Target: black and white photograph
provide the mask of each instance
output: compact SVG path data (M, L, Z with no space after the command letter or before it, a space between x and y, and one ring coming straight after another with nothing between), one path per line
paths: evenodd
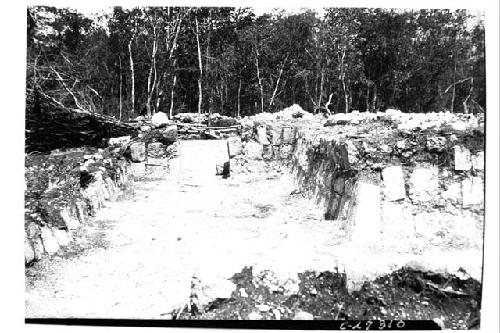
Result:
M491 63L498 65L498 39L490 45L492 28L498 28L498 14L480 2L461 7L464 2L393 2L391 7L380 1L360 4L303 2L197 3L167 2L85 3L51 2L24 3L25 27L18 36L25 45L23 99L16 112L22 115L22 180L14 186L23 192L23 212L11 222L24 238L23 294L15 296L24 302L23 325L33 329L67 325L257 329L388 330L471 330L498 329L498 289L498 72L492 73Z

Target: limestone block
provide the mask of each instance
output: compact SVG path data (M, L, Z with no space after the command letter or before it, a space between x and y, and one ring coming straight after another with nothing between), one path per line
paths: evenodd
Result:
M381 234L381 201L380 186L371 183L367 181L357 181L355 192L355 205L351 222L352 226L351 235L351 241L355 244L364 245L375 244L379 242Z
M461 171L465 171L470 170L472 166L471 159L471 155L470 151L466 148L462 146L458 145L454 145L455 159L455 170Z
M60 215L65 224L69 231L70 230L75 230L80 226L80 222L78 218L78 213L75 206L75 211L69 207L65 207L60 210Z
M35 253L33 247L26 234L25 233L24 240L24 250L25 260L25 264L29 264L31 262L35 259Z
M230 161L224 161L226 162L221 162L216 164L216 175L229 176L230 174Z
M245 145L244 149L244 153L247 157L251 159L255 159L259 160L262 159L263 150L263 146L260 144L256 142L249 142Z
M415 169L413 171L410 178L410 196L412 200L423 201L423 202L432 200L438 191L438 168L435 166L430 166L428 167L418 167Z
M271 132L271 136L272 142L271 140L272 145L280 145L282 142L282 128L280 127L272 127Z
M67 246L71 241L71 239L67 231L59 229L54 229L53 232L55 238L57 242L60 246Z
M403 170L401 166L392 166L385 168L382 172L383 181L384 185L384 194L386 199L390 201L394 201L404 199L406 195L405 190L405 186L404 179Z
M57 241L50 228L46 227L41 227L41 237L45 251L48 255L56 253L59 249L59 244Z
M453 201L454 202L459 202L462 196L461 188L461 184L458 182L454 182L450 184L449 184L446 190L441 193L441 195L444 199Z
M146 158L146 147L144 142L135 142L130 145L131 158L133 162L143 162Z
M484 201L484 185L482 177L470 177L462 181L462 203L465 208L472 205L482 205Z
M240 138L238 137L232 137L227 139L227 144L229 156L229 157L233 158L232 157L242 154L243 150L243 146Z
M134 178L139 178L144 176L146 170L145 169L145 164L144 162L142 163L132 163L130 166L129 171L130 175Z
M130 141L131 140L131 136L121 136L123 137L110 138L108 142L108 145L111 146L117 146L119 147L127 145Z
M163 129L162 131L162 135L165 141L169 142L173 142L177 141L178 137L178 130L177 125L170 125Z
M164 145L160 142L153 142L148 144L147 151L148 156L154 156L161 155L163 152Z
M283 127L282 134L282 140L283 144L293 144L295 140L295 137L296 133L293 127Z
M257 132L257 140L260 144L265 145L271 144L270 143L267 137L267 131L266 126L262 125L260 125L256 128Z
M273 157L273 152L276 150L273 148L277 147L277 150L275 151L279 152L279 146L267 145L263 145L263 152L262 156L264 160L271 160Z
M164 125L171 123L166 114L167 113L162 112L158 112L154 114L151 119L152 124L158 127Z
M484 170L484 152L482 151L472 156L472 166L474 170Z
M293 146L290 144L284 144L280 146L279 153L280 159L288 159L291 155L293 150Z

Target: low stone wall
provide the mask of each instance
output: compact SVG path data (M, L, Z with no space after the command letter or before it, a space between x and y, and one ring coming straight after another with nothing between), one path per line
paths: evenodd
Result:
M133 181L164 178L169 171L168 159L178 153L177 126L162 124L158 126L141 126L135 139L128 136L109 139L107 149L85 148L54 150L49 154L26 156L25 228L25 264L29 264L47 255L52 255L71 243L76 235L76 231L101 209L107 200L115 200L123 186Z
M54 151L50 156L35 156L27 158L27 186L25 207L25 264L29 264L47 255L55 254L60 248L68 245L74 238L75 232L93 216L104 205L106 200L115 200L121 189L129 180L129 163L124 160L119 160L103 156L103 154L87 154L81 149L63 152ZM49 172L64 163L68 166L67 170L60 170L52 175ZM38 184L43 181L47 177L49 184ZM30 177L38 177L36 182Z

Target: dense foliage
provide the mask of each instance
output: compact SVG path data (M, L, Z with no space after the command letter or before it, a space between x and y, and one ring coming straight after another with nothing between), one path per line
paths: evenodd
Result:
M212 8L146 7L130 9L116 7L109 13L86 16L73 10L48 7L29 7L28 11L27 100L42 97L62 106L110 115L123 120L160 111L171 115L181 112L214 112L234 116L276 111L296 102L309 112L328 108L330 112L369 111L397 108L407 112L424 112L449 110L453 112L485 112L485 56L484 29L482 22L472 27L469 13L464 10L400 10L353 8L328 8L320 14L310 10L295 15L279 11L258 16L251 9L222 7Z

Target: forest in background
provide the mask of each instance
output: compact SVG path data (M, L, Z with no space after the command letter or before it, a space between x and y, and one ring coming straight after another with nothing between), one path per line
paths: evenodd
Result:
M463 10L415 10L348 8L326 8L320 13L310 10L290 14L278 9L268 14L258 15L250 8L208 7L140 7L130 9L115 7L108 13L84 15L72 9L37 6L27 8L27 61L26 82L27 108L33 107L33 101L42 98L55 105L107 115L125 121L141 115L149 116L160 111L172 115L183 112L218 113L235 117L278 111L295 103L310 112L328 111L332 113L382 110L394 108L407 112L449 111L454 112L485 112L486 98L485 59L485 35L483 22L470 26L470 12Z

